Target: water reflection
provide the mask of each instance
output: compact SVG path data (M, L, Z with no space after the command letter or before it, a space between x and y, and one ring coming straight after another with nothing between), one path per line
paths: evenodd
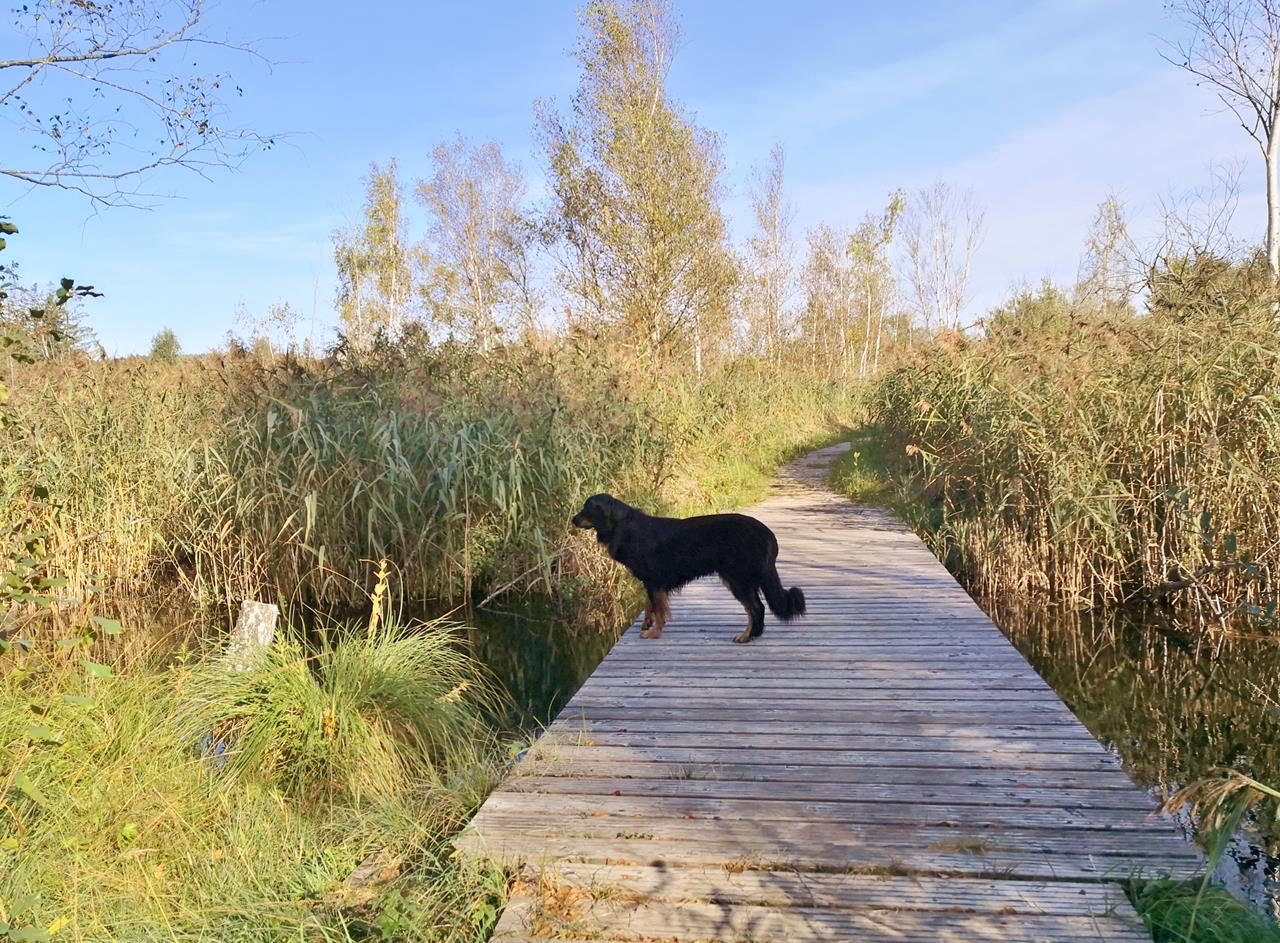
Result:
M1199 639L1151 616L1130 612L1086 614L1048 610L1020 611L984 605L996 623L1095 736L1118 752L1134 780L1158 798L1221 767L1234 767L1271 785L1280 781L1280 640L1272 638ZM1280 831L1263 831L1255 817L1238 833L1219 875L1238 894L1274 916L1280 914ZM1194 823L1183 820L1184 828L1194 833Z
M463 617L470 627L465 632L474 654L503 684L511 696L508 716L496 719L506 729L528 731L547 725L598 665L615 641L616 636L576 626L571 619L557 613L548 606L530 605L520 609L474 612Z

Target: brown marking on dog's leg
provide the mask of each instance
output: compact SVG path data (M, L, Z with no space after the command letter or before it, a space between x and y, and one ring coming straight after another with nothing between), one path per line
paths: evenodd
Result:
M654 621L653 609L650 601L647 598L644 608L644 616L640 631L641 637L648 638L648 632Z
M747 616L747 622L745 627L741 633L733 637L734 643L749 643L753 637L752 631L754 623L753 610L744 593L740 591L735 591L734 587L726 582L726 586L731 591L742 606Z
M657 638L661 637L663 629L670 616L668 597L666 593L656 593L654 599L654 625L649 634L648 638Z

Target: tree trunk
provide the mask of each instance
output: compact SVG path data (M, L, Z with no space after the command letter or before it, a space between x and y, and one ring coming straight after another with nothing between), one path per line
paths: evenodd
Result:
M869 359L869 353L872 341L873 312L872 299L872 294L869 289L865 294L866 304L866 321L859 370L859 377L866 378Z
M1280 179L1278 175L1280 169L1280 134L1274 125L1265 151L1267 211L1267 228L1266 245L1270 278L1273 284L1280 280Z
M873 365L872 369L874 373L878 374L879 368L881 345L881 341L883 330L884 309L881 307L877 321Z

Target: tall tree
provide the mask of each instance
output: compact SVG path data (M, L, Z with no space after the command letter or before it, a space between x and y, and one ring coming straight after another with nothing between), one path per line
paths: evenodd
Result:
M1280 278L1280 4L1275 0L1170 0L1170 7L1189 30L1189 38L1174 43L1168 59L1211 86L1259 146L1264 160L1267 201L1266 251L1272 282Z
M751 198L757 229L748 245L750 270L748 307L753 346L761 349L765 356L775 360L780 358L787 329L787 308L793 292L793 269L794 247L789 232L794 213L784 196L785 156L781 144L775 144L770 153L768 165L753 172Z
M862 334L858 373L861 378L878 369L887 310L893 303L896 288L890 255L896 227L905 207L905 195L898 191L892 194L881 216L869 214L849 238L848 249L857 303L862 309Z
M242 91L227 71L204 71L197 63L226 55L257 57L251 46L221 40L205 28L206 10L204 0L32 0L8 10L18 41L10 45L18 55L0 60L0 113L11 130L29 143L25 151L13 146L0 159L0 175L26 184L75 190L99 204L129 204L147 198L139 192L150 172L176 167L204 174L216 167L237 165L251 150L272 144L269 137L228 123L228 102Z
M490 142L471 148L460 135L452 144L441 144L433 151L433 176L419 183L416 196L428 211L430 247L436 263L427 284L428 302L436 320L460 331L469 340L487 351L505 324L523 322L521 326L533 326L535 308L530 283L528 254L533 228L521 211L527 185L519 168L506 162L497 143Z
M1130 262L1133 250L1124 216L1123 206L1113 194L1100 202L1087 238L1076 290L1077 300L1091 302L1107 311L1128 306L1132 291Z
M805 300L802 328L803 344L808 353L811 367L822 367L834 371L839 369L847 354L849 342L851 273L845 249L849 236L823 223L807 234L807 255L803 273Z
M562 284L577 303L578 315L616 328L656 357L685 347L700 370L704 354L725 330L736 273L719 204L721 161L717 139L688 120L667 96L666 81L679 33L667 0L590 0L580 15L581 31L575 55L582 71L569 117L562 117L545 105L539 106L539 124L548 162L553 204L548 223L560 251Z
M958 194L945 183L941 182L921 190L907 204L903 217L902 230L907 259L907 276L918 316L925 329L944 328L958 329L967 294L973 256L980 242L984 223L984 214L969 190Z
M334 254L339 280L337 302L346 337L357 348L367 347L379 331L396 336L413 315L417 251L408 242L403 214L403 196L395 160L384 166L373 164L365 181L366 193L363 225L333 233Z

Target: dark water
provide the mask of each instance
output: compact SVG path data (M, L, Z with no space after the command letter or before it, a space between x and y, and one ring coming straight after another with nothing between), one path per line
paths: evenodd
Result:
M471 627L465 631L473 653L506 688L510 696L507 717L498 719L502 725L512 730L533 731L549 723L605 656L616 639L616 635L578 626L570 619L544 606L531 605L499 611L479 611L466 616L465 620Z
M1232 767L1271 785L1280 783L1280 639L1263 636L1223 639L1197 635L1135 612L1087 615L1049 610L1020 612L988 607L988 612L1004 632L1096 737L1119 755L1133 779L1158 799L1220 767ZM1273 917L1280 913L1280 830L1262 823L1256 815L1237 834L1217 874L1233 891ZM1196 825L1184 816L1180 823L1190 838Z
M393 607L396 621L405 627L441 619L457 628L471 653L507 691L493 720L500 727L519 734L534 732L548 724L607 654L624 626L611 633L581 625L549 605L534 600L503 608L460 610L423 609L399 603ZM128 638L140 640L132 654L141 657L177 655L187 650L199 650L212 638L223 638L235 621L236 611L215 607L199 611L188 599L176 595L127 602L96 600L92 608L64 614L62 620L68 627L87 623L91 615L104 615L119 619L126 626ZM342 626L363 626L370 615L366 609L328 613L300 612L282 616L282 622L295 626L315 645Z

